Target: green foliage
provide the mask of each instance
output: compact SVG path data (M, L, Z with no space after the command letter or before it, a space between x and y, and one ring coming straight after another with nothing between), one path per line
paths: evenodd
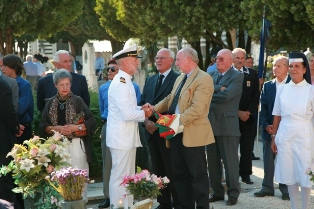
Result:
M247 28L250 28L249 33L253 38L254 40L259 41L259 37L262 24L262 17L264 8L265 6L265 16L271 22L272 26L270 29L270 33L271 37L268 46L270 50L275 51L282 47L289 51L293 50L298 51L301 49L305 49L314 44L312 37L308 34L313 34L314 18L314 11L312 6L308 6L313 4L312 0L299 1L295 0L264 0L258 1L244 0L241 5L241 10L246 11L245 16L248 20L246 23Z
M102 156L101 141L101 137L102 121L100 116L98 98L98 93L97 93L93 91L89 91L90 95L90 101L91 101L90 105L90 109L94 116L96 120L96 129L95 133L92 137L92 157L93 161L90 165L89 170L90 179L97 177L102 174Z

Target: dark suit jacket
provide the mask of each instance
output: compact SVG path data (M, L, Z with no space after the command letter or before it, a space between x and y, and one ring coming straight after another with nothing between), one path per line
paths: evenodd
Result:
M265 140L271 140L271 137L265 129L268 125L272 125L274 116L272 114L273 109L276 95L276 83L275 79L272 80L265 83L264 84L261 95L261 101L260 99L261 107L260 116L259 120L262 127L263 132L262 133L262 138ZM291 80L288 76L286 83L287 83Z
M156 86L158 81L159 75L160 74L157 74L153 76L148 77L145 82L142 95L141 94L141 99L139 104L140 106L146 104L144 103L149 103L153 105L157 104L159 102L171 93L174 83L176 79L180 74L175 72L171 70L165 79L156 96L155 95ZM151 135L150 135L146 129L145 128L146 132L145 135L147 140L148 139L149 139ZM152 117L148 118L153 121L157 121L156 120L153 115Z
M213 131L215 136L240 136L238 115L239 103L241 97L242 91L242 86L244 75L240 72L235 70L232 66L222 77L218 84L216 84L217 79L220 74L218 70L212 71L208 73L213 77L214 85L214 92L210 106L210 110L208 116L212 126ZM222 86L226 87L226 90L220 91Z
M10 161L11 160L10 158L6 158L7 153L10 152L13 147L15 143L17 143L15 135L19 133L19 125L18 116L14 109L14 107L12 101L12 92L9 86L4 79L0 75L0 131L0 166L3 164L7 165Z
M37 90L37 109L41 112L42 112L45 106L45 100L49 99L57 94L57 90L53 82L53 73L42 78L38 81ZM72 81L71 90L74 95L79 96L84 100L85 104L89 107L90 103L90 97L89 95L87 82L85 76L71 72L72 77Z
M246 111L248 110L251 113L250 120L246 121L248 122L250 121L255 123L254 118L257 108L259 104L260 93L259 86L259 82L257 73L254 69L243 67L243 72L244 76L243 83L242 94L239 105L239 110Z
M80 62L75 60L75 64L76 64L77 71L81 71L83 67Z

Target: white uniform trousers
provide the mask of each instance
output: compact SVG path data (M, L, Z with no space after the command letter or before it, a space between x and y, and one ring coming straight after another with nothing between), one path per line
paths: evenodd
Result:
M79 169L87 169L87 170L89 174L89 166L86 158L85 149L84 143L82 139L78 138L73 138L70 144L66 147L68 153L69 151L71 158L71 167L73 168L77 167ZM86 202L88 201L87 196L87 183L86 183L82 194L82 198L85 198Z
M133 196L131 195L126 195L127 193L125 187L119 184L121 184L123 180L123 178L126 174L130 175L135 174L135 166L136 148L133 148L128 150L124 150L120 149L110 148L110 150L112 158L112 166L109 184L109 191L110 201L111 205L114 204L114 208L117 208L119 204L119 200L123 200L122 201L124 205L124 209L127 209L133 205Z

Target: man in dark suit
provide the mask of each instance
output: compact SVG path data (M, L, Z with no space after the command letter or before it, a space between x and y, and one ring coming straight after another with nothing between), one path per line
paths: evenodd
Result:
M53 63L57 69L64 69L68 70L71 74L72 78L72 81L71 90L73 94L79 96L83 99L87 106L91 105L90 104L90 97L89 95L87 82L85 76L71 72L71 67L72 63L71 58L68 51L62 50L58 50L60 51L56 52L53 58ZM56 89L53 81L52 74L46 76L42 78L38 81L37 92L37 108L41 113L45 106L45 100L47 100L53 96L57 94L57 89Z
M274 116L272 114L273 109L276 95L276 91L278 87L290 81L290 77L288 75L289 66L289 62L288 58L283 56L279 56L274 60L273 65L273 74L276 78L264 84L261 96L260 124L263 130L262 134L263 142L263 151L264 173L264 177L261 191L254 193L254 196L259 197L274 196L274 187L273 183L274 173L274 163L276 155L272 152L271 147L271 135L273 134L272 129L273 120ZM279 188L282 194L282 200L290 200L289 195L287 185L283 184L279 184Z
M241 136L240 139L240 153L239 174L241 177L243 182L247 184L253 184L249 176L252 174L252 150L253 144L257 129L255 119L257 110L259 103L260 92L259 87L259 83L257 73L254 69L244 67L245 62L246 54L245 50L241 48L236 48L232 51L233 55L233 68L238 71L244 74L244 78L242 86L242 95L240 100L238 113L240 129Z
M76 58L74 54L70 53L72 62L71 70L72 68L73 72L80 74L82 74L82 69L83 67L80 62L76 60Z
M17 112L15 112L13 104L12 96L12 92L9 86L2 76L0 76L0 101L1 99L0 108L0 166L4 165L8 165L12 159L11 157L6 157L9 151L10 152L14 145L17 141L16 137L21 135L20 129ZM15 209L24 208L24 206L21 206L18 201L15 194L12 190L15 186L13 182L12 175L8 174L8 175L0 177L0 198L15 204L14 205Z
M171 193L173 198L173 205L175 208L178 203L176 191L172 179L172 175L171 156L170 149L167 149L165 139L159 136L159 132L155 126L156 118L153 116L143 122L146 128L145 137L148 141L148 144L152 162L153 172L155 174L158 176L166 176L170 179L170 183L166 188L161 190L161 195L157 197L157 200L160 204L158 208L163 209L172 209L171 198ZM170 49L163 48L158 51L155 59L156 61L156 66L159 73L146 79L145 83L141 97L140 105L144 105L145 103L149 103L155 105L171 93L172 88L175 81L179 74L175 72L171 69L172 64L174 60L174 54Z
M173 137L170 141L171 160L173 176L172 180L176 189L178 197L179 207L186 208L198 208L209 209L209 203L208 199L209 193L209 185L206 162L205 150L205 146L214 142L214 138L210 122L207 117L210 103L214 89L212 78L198 67L198 56L196 51L191 48L183 48L177 53L175 65L183 72L176 80L173 86L172 92L155 106L156 112L162 113L167 111L171 114L180 114L180 124L184 126L183 133L179 133Z
M237 71L232 68L233 57L231 51L227 49L223 49L218 52L216 59L217 68L218 69L209 73L212 77L214 81L214 92L208 117L212 125L216 143L207 146L207 156L209 176L211 186L213 193L209 199L210 202L224 200L224 193L225 191L221 181L222 179L222 166L221 159L223 162L225 170L226 182L228 189L227 193L228 195L227 205L236 205L240 191L238 185L239 177L239 169L238 150L240 134L239 127L239 121L237 117L238 107L242 92L243 74Z
M15 79L10 78L2 74L1 70L0 72L0 77L1 77L6 81L10 88L12 92L12 98L15 112L18 113L18 106L19 92L18 85ZM2 65L0 60L0 66Z

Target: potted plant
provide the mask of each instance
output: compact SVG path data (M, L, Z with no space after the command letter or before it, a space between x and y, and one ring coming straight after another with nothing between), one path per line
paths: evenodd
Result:
M169 180L166 176L164 177L158 177L154 174L149 174L151 173L147 170L143 170L139 167L137 167L137 173L132 175L130 175L126 174L122 181L121 185L125 186L126 189L129 195L133 195L135 199L139 201L148 198L154 198L161 194L159 190L165 188L170 181Z
M51 186L55 188L55 190L59 192L59 194L63 197L64 201L61 201L61 203L62 209L70 208L74 208L78 209L83 208L81 209L86 208L86 200L82 198L82 194L84 189L85 184L89 182L87 169L82 169L67 167L69 168L63 168L58 171L54 172L51 173L51 177L47 177L47 178L51 184ZM55 181L56 185L52 183Z
M22 193L24 198L25 198L26 208L35 208L39 209L50 208L52 209L59 208L59 202L61 197L51 186L45 178L48 175L54 171L69 165L70 160L70 156L65 147L70 142L56 131L55 134L47 139L40 138L36 136L29 140L24 141L23 145L15 144L11 151L7 155L7 157L12 157L13 159L8 166L2 166L0 170L0 175L6 175L12 171L12 176L17 187L12 190L17 193Z

